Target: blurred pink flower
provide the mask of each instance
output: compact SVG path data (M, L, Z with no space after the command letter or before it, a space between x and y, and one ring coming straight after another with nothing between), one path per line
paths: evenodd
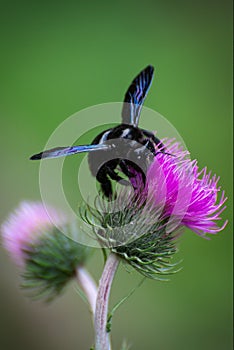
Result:
M61 226L65 221L64 216L51 207L45 209L44 205L40 202L35 202L25 201L20 203L19 207L15 210L1 226L2 238L2 243L4 247L18 266L24 267L25 261L25 256L24 249L28 247L33 243L47 230L52 230L56 226Z

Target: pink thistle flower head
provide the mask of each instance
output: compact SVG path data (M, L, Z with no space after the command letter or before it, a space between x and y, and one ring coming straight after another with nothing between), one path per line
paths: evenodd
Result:
M218 223L221 219L220 215L226 207L224 204L227 199L224 193L218 185L219 177L208 172L206 168L199 170L197 165L197 161L188 159L189 153L182 148L180 144L171 140L164 140L163 142L166 147L168 153L172 154L173 156L161 153L157 155L148 170L146 191L153 199L161 218L169 218L167 230L171 231L179 227L184 226L189 228L199 235L204 237L208 234L214 234L223 230L227 223L227 220L219 227Z
M4 247L8 252L16 264L21 267L24 267L25 263L25 251L30 245L35 243L46 231L52 230L54 226L58 227L65 223L65 217L60 213L51 207L45 208L41 202L35 202L25 201L20 203L19 207L14 212L10 214L7 220L1 225L2 237L2 243Z

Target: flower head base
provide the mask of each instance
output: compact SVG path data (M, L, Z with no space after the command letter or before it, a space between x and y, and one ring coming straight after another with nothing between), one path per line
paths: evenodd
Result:
M52 232L44 233L40 240L38 242L27 247L24 251L27 256L25 269L22 275L23 277L22 287L33 290L33 295L37 297L44 297L49 301L62 292L65 286L71 279L75 277L78 266L83 265L87 257L90 250L86 247L77 243L65 235L55 228Z
M80 211L81 216L86 223L91 226L102 248L106 248L115 253L139 272L147 277L160 280L159 275L166 275L178 272L177 263L172 264L171 260L174 254L177 250L176 245L176 239L180 233L178 229L171 234L169 234L165 231L167 220L155 220L156 213L152 202L143 203L141 198L132 198L131 205L129 206L130 191L126 191L125 193L121 193L117 202L113 205L111 202L107 203L98 198L95 204L96 208L94 209L89 206L82 207ZM123 202L125 205L123 209Z
M47 300L51 299L62 291L64 287L71 278L75 276L77 267L83 264L89 252L86 246L81 245L62 233L59 227L63 226L63 231L71 232L71 227L66 223L65 216L58 212L52 208L47 209L50 215L49 216L42 203L28 202L23 202L19 207L2 226L2 232L3 244L10 254L15 262L22 268L23 287L32 289L34 296L46 296ZM50 217L54 219L52 223Z

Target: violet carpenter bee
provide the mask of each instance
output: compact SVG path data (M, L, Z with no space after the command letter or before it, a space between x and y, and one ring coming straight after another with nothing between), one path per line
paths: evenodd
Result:
M29 159L36 160L47 158L55 158L85 152L89 152L88 160L90 169L92 174L100 184L103 193L108 199L113 199L113 192L111 179L125 185L130 183L120 175L124 174L130 181L138 174L141 174L143 183L145 184L145 173L149 165L158 153L166 153L163 145L159 139L150 131L142 129L138 127L141 110L151 84L153 78L154 68L149 65L136 76L129 87L125 95L122 111L122 123L113 128L108 129L97 135L90 145L85 145L66 147L57 147L34 155Z

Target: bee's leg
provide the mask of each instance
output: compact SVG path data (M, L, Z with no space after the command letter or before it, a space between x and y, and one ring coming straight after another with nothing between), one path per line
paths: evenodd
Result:
M119 164L122 171L130 180L132 185L134 188L135 189L139 189L139 185L140 185L143 183L144 186L146 182L146 177L143 170L137 165L134 162L127 160L122 159ZM141 176L141 178L138 177Z
M141 129L144 135L153 141L153 143L157 146L160 151L160 152L164 153L165 151L165 147L163 143L162 144L161 140L157 138L154 134L154 133L151 132L147 130L143 129Z
M100 183L102 191L106 198L107 197L110 201L113 197L113 194L111 182L108 177L107 175L108 173L108 167L107 169L104 165L98 172L96 176L97 181Z
M155 152L154 153L155 156L160 153L162 153L166 155L173 156L173 157L176 156L170 153L166 152L166 146L151 132L147 130L144 130L142 129L143 134L153 141L153 142L157 147L160 150ZM147 148L149 148L151 150L148 146Z
M122 159L119 164L120 167L123 173L129 178L135 177L135 176L134 172L131 171L131 167L128 166L126 162L126 160Z
M109 168L108 170L108 174L112 180L114 180L121 183L122 185L127 186L129 185L129 182L125 179L118 175L113 169Z

